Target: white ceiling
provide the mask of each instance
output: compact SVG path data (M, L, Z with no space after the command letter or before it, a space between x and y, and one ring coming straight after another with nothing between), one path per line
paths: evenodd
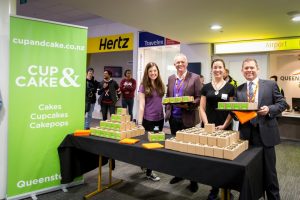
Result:
M17 0L17 14L19 15L36 18L48 20L61 22L68 23L75 23L78 21L90 20L91 19L98 18L99 16L79 9L75 9L70 6L70 5L63 4L62 5L61 0L28 0L26 4L21 4L20 5L19 0Z
M104 17L109 22L118 22L138 29L147 31L177 40L183 43L208 43L258 39L300 36L300 22L296 23L290 21L289 12L300 12L300 0L63 0L28 0L27 4L17 5L17 14L27 16L56 21L70 23ZM213 31L208 27L215 23L220 23L223 27L222 31Z

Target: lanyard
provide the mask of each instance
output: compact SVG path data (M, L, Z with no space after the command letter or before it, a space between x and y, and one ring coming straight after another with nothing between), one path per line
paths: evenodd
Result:
M178 84L179 79L177 77L175 84L176 90L176 94L180 95L179 94L179 91L180 89L183 85L183 83L185 79L185 76L181 81L179 85Z

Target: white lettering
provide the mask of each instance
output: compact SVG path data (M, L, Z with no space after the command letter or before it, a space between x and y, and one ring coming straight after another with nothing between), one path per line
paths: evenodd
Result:
M56 181L61 179L61 175L56 173L56 174L50 176L38 178L30 180L22 180L18 181L16 185L17 185L18 188L23 188L28 187L32 185L36 185L44 183Z
M54 105L50 104L44 105L46 104L41 104L38 106L39 110L61 110L62 109L62 105Z
M28 82L27 85L27 87L32 86L38 87L36 86L38 86L36 81L34 77L31 77Z
M53 66L51 67L50 68L50 76L52 76L57 73L58 73L58 68Z
M19 188L21 188L25 187L25 181L19 181L17 184L18 189Z
M50 128L61 127L67 126L69 125L68 121L63 121L65 122L37 122L39 123L31 122L29 125L29 127L32 129Z
M37 75L37 72L32 71L38 67L34 65L32 65L28 67L28 72L29 74L34 76Z
M21 83L21 81L23 81L27 79L23 76L19 76L21 77L17 77L16 80L16 85L20 87L24 87L27 85L25 83Z
M57 113L42 114L32 113L30 117L33 120L40 120L51 119L66 118L68 117L68 113L61 113L55 112Z
M16 78L15 82L17 86L22 87L49 87L54 88L59 86L66 87L80 87L80 84L76 83L79 77L73 68L63 68L62 72L61 73L62 77L58 77L56 76L59 72L59 68L55 66L46 66L30 65L27 70L29 77L24 76L20 76Z
M154 41L144 41L146 47L147 46L155 46L162 45L165 43L161 40L158 40Z

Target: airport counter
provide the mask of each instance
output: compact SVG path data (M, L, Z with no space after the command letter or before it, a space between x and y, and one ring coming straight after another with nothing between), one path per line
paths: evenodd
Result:
M300 141L300 112L283 112L281 116L278 117L278 123L280 134L281 139L287 139L296 141Z

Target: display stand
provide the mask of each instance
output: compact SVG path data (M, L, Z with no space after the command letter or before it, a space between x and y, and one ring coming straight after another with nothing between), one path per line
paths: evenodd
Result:
M221 200L230 200L231 199L230 196L230 189L223 189L222 187L221 192Z
M110 188L122 182L124 180L116 180L114 183L112 180L112 160L110 157L109 162L109 181L108 185L102 186L101 181L102 183L102 157L103 156L99 155L99 160L98 175L98 179L97 190L94 191L84 196L84 199L88 199L99 193L100 193L105 190Z

